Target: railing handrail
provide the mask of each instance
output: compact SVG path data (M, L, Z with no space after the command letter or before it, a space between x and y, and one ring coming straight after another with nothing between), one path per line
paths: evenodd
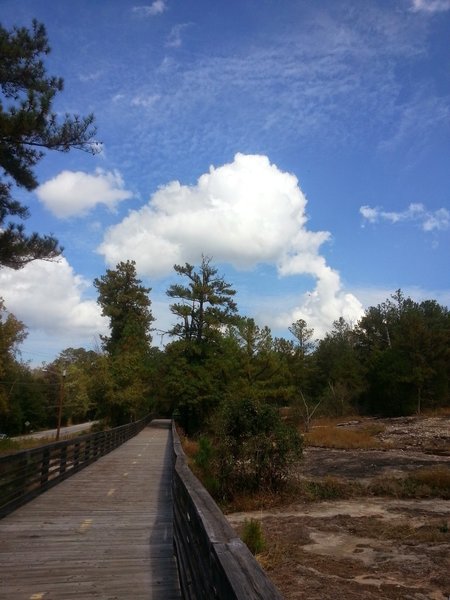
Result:
M141 431L153 416L148 414L144 419L108 430L87 434L70 439L50 443L31 449L0 457L0 519L17 508L51 487L75 473L111 451Z
M183 595L186 600L282 600L282 596L245 545L237 535L205 488L190 470L174 422L172 428L174 459L173 490L174 530L174 544L178 565L179 577Z

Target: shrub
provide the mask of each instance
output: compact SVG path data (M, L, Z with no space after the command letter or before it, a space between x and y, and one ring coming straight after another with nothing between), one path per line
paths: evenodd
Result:
M214 456L215 454L212 442L208 437L202 436L198 442L198 449L194 456L194 464L200 478L207 489L214 497L219 490L219 483L216 477L215 473Z
M272 490L278 488L287 479L292 463L300 457L302 449L302 439L295 428L283 423L278 410L274 407L254 399L230 400L224 403L217 417L216 426L217 441L215 466L223 497L230 497L237 491L247 490L252 491L263 488Z
M261 553L265 547L265 543L264 536L261 525L257 520L253 519L248 520L246 519L243 524L242 537L241 535L243 541L247 546L252 554L255 555Z

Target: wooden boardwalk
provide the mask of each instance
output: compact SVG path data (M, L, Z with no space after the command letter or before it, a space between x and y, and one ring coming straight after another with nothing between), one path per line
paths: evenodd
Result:
M69 599L88 600L92 599L111 600L169 600L181 598L175 560L173 556L171 483L171 448L169 422L154 422L135 437L93 464L17 510L0 521L0 599L5 600L60 600Z

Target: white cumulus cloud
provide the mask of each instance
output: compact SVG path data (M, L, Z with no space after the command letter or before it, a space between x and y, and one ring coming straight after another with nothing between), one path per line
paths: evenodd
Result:
M55 177L40 185L36 191L38 198L56 217L63 218L85 215L98 205L103 204L112 211L119 202L131 198L133 194L124 188L124 182L119 172L115 170L111 172L98 168L93 175L80 171L63 171Z
M229 263L238 269L250 269L261 263L276 265L280 276L295 275L308 275L316 278L316 287L291 313L283 316L285 322L290 325L293 316L300 314L308 315L308 323L322 333L340 315L354 321L362 315L362 307L356 298L342 290L339 274L327 265L320 253L320 247L330 236L329 232L307 230L306 199L295 176L280 170L265 156L236 154L233 162L210 170L199 178L196 185L188 186L174 181L160 188L140 211L133 211L120 223L107 231L99 251L110 265L114 265L125 258L135 260L140 274L156 277L172 273L174 264L188 262L198 264L202 253L213 257L215 262Z
M30 263L20 270L16 271L6 268L0 270L0 284L1 294L9 311L26 324L30 329L43 331L48 334L57 335L62 334L79 336L95 336L108 330L107 320L101 316L100 308L95 300L83 299L83 295L89 283L80 276L76 274L65 258L61 258L58 262L35 261Z
M380 221L387 221L393 224L401 222L415 222L426 232L437 230L447 230L450 226L450 211L445 208L441 208L434 211L430 211L421 203L411 203L406 210L398 212L392 211L385 211L378 207L372 207L365 205L360 207L360 213L365 221L372 223L376 223Z

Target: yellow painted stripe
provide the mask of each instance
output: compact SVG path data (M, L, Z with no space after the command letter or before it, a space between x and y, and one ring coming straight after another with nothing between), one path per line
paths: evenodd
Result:
M84 533L87 531L88 531L92 524L93 520L94 519L84 519L81 524L79 530L80 533Z

